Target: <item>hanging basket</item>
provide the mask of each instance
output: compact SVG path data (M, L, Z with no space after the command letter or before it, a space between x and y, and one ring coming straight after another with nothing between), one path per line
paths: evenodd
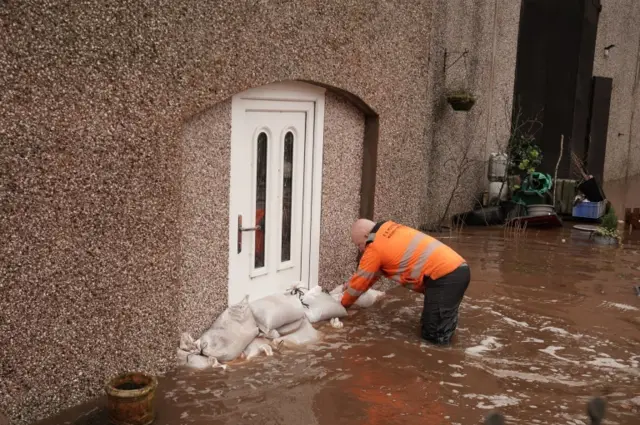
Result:
M447 101L451 106L454 111L469 111L474 105L476 101L475 97L471 93L462 92L460 93L454 93L447 96Z

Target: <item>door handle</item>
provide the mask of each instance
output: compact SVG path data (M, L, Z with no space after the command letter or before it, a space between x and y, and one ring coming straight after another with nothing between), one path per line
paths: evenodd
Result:
M255 231L261 230L261 227L258 225L254 227L245 228L241 227L239 227L239 230L240 232Z
M242 227L242 225L243 219L241 214L238 214L237 223L237 254L241 253L242 249L242 233L244 232L253 231L257 231L261 230L261 226L259 225L254 226L256 227L248 227L246 228Z

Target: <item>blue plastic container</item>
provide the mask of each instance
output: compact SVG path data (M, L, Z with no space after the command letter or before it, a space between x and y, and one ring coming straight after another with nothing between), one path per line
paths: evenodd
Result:
M597 219L603 216L605 211L606 203L605 201L598 202L594 202L584 201L586 202L581 202L574 206L572 214L575 217L588 218L593 219Z

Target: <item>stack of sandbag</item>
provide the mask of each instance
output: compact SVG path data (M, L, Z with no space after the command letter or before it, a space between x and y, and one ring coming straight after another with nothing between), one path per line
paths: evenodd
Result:
M385 295L385 293L371 288L362 294L361 294L354 304L356 306L362 308L369 308ZM332 297L339 302L341 301L344 291L343 285L339 285L330 292Z
M251 310L260 331L264 336L270 339L275 339L292 333L298 330L302 325L305 318L305 312L298 294L286 293L270 295L252 302L250 305Z
M303 318L301 326L294 332L275 339L274 342L279 345L282 344L285 346L297 346L316 342L319 338L319 334L307 318Z
M295 346L315 342L318 338L318 333L310 323L301 299L304 294L300 289L295 287L283 293L267 296L251 303L251 308L261 333L265 337L272 340L275 345Z
M305 308L305 314L308 320L312 323L339 318L347 316L347 312L340 302L327 292L324 292L320 286L316 286L304 294L301 299L302 303Z
M224 362L233 360L240 356L250 343L255 339L259 332L248 301L247 295L240 303L230 306L215 320L213 325L195 342L188 333L181 336L181 343L178 352L178 359L190 366L200 368L217 365L219 361Z

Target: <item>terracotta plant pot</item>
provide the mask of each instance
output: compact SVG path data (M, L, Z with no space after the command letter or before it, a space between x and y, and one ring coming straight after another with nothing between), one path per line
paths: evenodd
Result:
M455 93L447 96L447 101L451 106L453 110L458 111L469 111L474 105L476 101L475 97L469 93Z
M110 422L115 425L149 425L155 420L154 400L155 392L158 383L156 377L140 373L135 372L120 375L110 380L106 385L105 389L107 396L107 409Z

